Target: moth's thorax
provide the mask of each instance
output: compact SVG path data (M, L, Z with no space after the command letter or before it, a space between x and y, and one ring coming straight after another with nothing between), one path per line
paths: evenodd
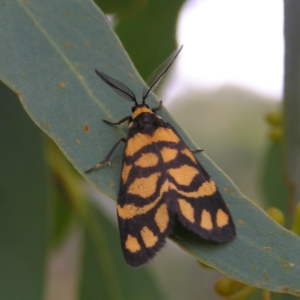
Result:
M153 114L152 110L150 109L145 105L141 106L137 106L134 112L133 111L132 119L133 119L137 118L140 114L145 113Z
M133 114L132 120L129 125L130 130L131 134L141 133L146 134L150 136L152 136L155 131L158 127L165 126L162 124L164 124L163 120L149 109L150 108L144 107L137 107ZM134 117L134 115L137 110L138 114Z

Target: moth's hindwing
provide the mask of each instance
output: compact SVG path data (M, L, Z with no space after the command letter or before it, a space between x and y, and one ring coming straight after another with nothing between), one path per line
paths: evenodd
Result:
M235 238L235 227L227 207L214 182L196 159L193 154L170 124L164 122L154 114L150 117L154 120L147 124L148 120L142 120L147 125L142 129L137 125L140 119L146 118L143 113L133 120L129 128L129 133L124 152L122 171L117 210L122 247L125 259L131 266L139 266L145 263L154 256L157 251L162 248L176 218L186 227L205 239L220 242L225 242Z

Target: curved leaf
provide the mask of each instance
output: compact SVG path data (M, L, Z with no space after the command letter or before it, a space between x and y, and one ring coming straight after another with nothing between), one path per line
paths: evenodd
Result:
M112 127L102 122L102 118L117 121L130 113L131 104L121 99L107 86L98 79L94 72L95 68L106 73L129 86L140 99L144 84L103 15L92 2L66 0L63 4L16 1L5 2L0 11L0 39L5 42L0 44L0 77L18 93L25 108L36 123L55 141L81 174L99 161L103 159L118 138L126 136L126 126ZM300 249L300 239L274 222L261 210L244 197L234 185L202 152L196 156L216 182L230 208L237 227L237 238L232 242L225 244L212 244L204 241L181 228L175 228L172 238L182 247L197 258L231 276L248 284L277 291L299 294L300 288L300 259L298 254ZM112 157L114 163L112 167L104 167L88 175L87 179L112 198L116 199L117 193L122 152L121 146ZM196 147L182 131L163 108L159 114L167 121L171 122L191 147ZM151 96L149 106L154 106L158 101Z

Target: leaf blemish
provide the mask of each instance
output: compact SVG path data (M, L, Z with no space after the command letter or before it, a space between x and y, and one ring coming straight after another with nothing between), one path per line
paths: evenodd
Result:
M256 271L256 266L255 265L251 265L250 268L252 271Z
M286 293L290 290L290 288L286 286L287 287L285 287L281 290Z
M247 222L244 221L246 220L240 219L238 220L238 224L243 225Z
M295 294L300 295L300 290L296 290L295 293Z
M86 124L84 126L84 131L88 133L90 130L90 126Z
M59 85L61 88L65 88L66 86L66 84L62 81L60 81Z
M226 187L222 190L226 193L229 193L230 191L230 189Z
M16 95L17 95L20 100L22 96L20 91L16 91Z
M265 250L270 250L271 248L271 246L263 246L262 249Z
M279 259L281 264L283 268L283 269L288 270L292 267L294 266L294 264L290 262L284 257L280 257L280 259Z
M70 47L71 46L70 42L65 42L64 45L66 47Z

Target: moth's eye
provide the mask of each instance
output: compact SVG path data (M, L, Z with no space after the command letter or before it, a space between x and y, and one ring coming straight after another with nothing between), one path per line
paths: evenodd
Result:
M132 109L132 113L136 110L136 106L135 106L133 107L132 107L131 111Z

